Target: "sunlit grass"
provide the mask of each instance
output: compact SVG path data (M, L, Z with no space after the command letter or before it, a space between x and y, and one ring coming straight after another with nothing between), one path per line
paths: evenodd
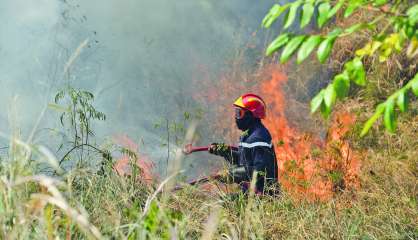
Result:
M2 159L0 190L0 233L2 239L54 239L58 237L62 239L106 238L127 239L219 239L416 239L418 235L417 188L417 141L416 137L417 130L416 119L411 118L415 125L408 124L409 128L405 129L406 124L400 124L401 135L395 136L382 136L375 147L367 150L363 163L361 189L338 193L332 200L325 202L309 202L302 199L294 199L285 192L279 197L242 195L232 198L216 191L210 194L197 187L189 187L176 191L157 193L145 210L146 202L156 189L130 178L120 177L109 167L101 175L87 170L77 169L57 178L45 176L36 171L41 159L48 156L31 151L35 148L14 140L9 156Z

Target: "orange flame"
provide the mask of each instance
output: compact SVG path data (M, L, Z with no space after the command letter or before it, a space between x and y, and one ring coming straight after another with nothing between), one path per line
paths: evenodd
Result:
M359 184L358 176L360 165L357 155L353 153L348 143L344 138L347 133L355 122L355 118L351 115L347 113L337 113L331 126L328 131L328 137L325 142L316 137L301 132L290 126L285 115L286 99L282 89L283 84L287 82L287 77L276 67L269 67L267 70L269 76L261 85L260 91L268 106L268 111L267 118L264 122L266 126L271 132L278 162L280 183L286 189L293 195L306 197L311 200L326 200L332 197L337 188L344 188L357 187Z
M144 154L140 155L139 150L138 144L137 144L131 139L126 135L115 136L114 140L117 144L121 146L129 152L122 153L122 156L118 159L114 165L114 168L118 175L123 176L130 176L133 174L131 164L135 163L139 170L138 177L139 179L144 181L149 184L150 184L159 177L154 173L153 174L154 165Z
M226 141L232 141L238 135L233 122L232 105L233 98L247 92L253 92L261 96L265 101L268 107L267 116L264 123L272 135L279 169L279 180L283 188L297 199L324 200L330 199L338 189L356 188L360 185L358 176L360 168L359 155L351 150L349 143L344 139L355 121L354 117L347 113L336 113L325 141L311 134L305 133L289 123L285 110L291 106L287 100L289 96L285 95L283 89L288 79L278 66L272 64L263 66L252 74L245 71L239 76L240 69L235 69L225 75L218 81L205 81L210 85L200 85L208 95L195 94L194 98L199 101L205 106L217 106L214 114L215 118L214 134L224 134Z

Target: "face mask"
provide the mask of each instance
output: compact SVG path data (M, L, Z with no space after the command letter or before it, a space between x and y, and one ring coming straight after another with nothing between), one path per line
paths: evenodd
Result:
M252 112L247 111L242 118L235 118L237 127L242 131L246 131L247 130L252 126L253 126L256 120L251 113Z

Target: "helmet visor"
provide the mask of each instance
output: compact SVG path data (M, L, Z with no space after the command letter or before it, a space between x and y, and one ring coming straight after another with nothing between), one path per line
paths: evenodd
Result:
M244 117L246 110L241 108L236 107L235 110L235 118L238 119L242 119Z

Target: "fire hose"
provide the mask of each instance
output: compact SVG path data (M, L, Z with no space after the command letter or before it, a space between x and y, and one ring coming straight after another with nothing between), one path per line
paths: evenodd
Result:
M186 156L195 152L202 152L207 151L209 150L211 146L196 146L196 147L191 144L184 145L183 152ZM218 179L223 176L220 174L215 174L209 176L197 179L192 180L188 182L187 183L187 184L192 186L206 183L211 181L212 180ZM227 145L226 147L233 150L238 150L238 147L230 145ZM184 188L181 186L177 186L172 190L176 191Z
M183 149L183 153L186 155L188 155L192 153L197 152L208 151L211 146L203 146L195 147L191 144L187 144ZM238 147L230 145L225 146L233 150L238 150Z

